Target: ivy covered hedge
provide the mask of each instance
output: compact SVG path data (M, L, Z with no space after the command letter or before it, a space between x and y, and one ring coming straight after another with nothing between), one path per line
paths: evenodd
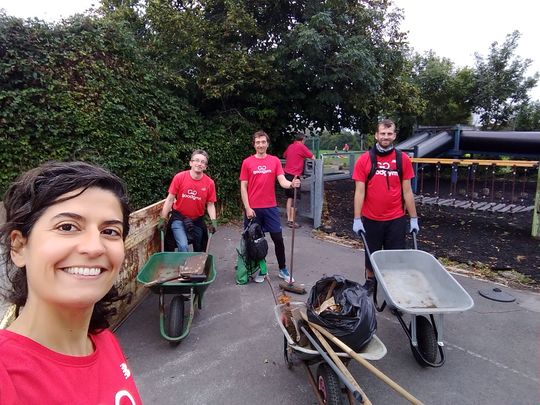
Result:
M203 117L192 108L176 87L166 85L168 80L155 63L142 52L131 31L120 22L103 18L77 17L52 26L38 21L25 21L0 15L0 192L2 196L11 181L20 173L47 160L83 160L103 165L122 177L129 187L133 208L140 208L165 197L168 185L174 173L187 167L191 150L198 148L206 149L210 155L209 174L216 179L219 199L224 209L238 207L238 173L242 158L251 153L250 134L256 126L237 115Z

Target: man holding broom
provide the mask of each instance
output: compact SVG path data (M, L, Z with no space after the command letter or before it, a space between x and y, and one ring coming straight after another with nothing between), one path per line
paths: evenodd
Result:
M305 144L305 135L301 132L297 132L295 135L295 141L288 146L283 155L286 160L284 168L285 176L287 180L291 181L296 177L300 177L303 173L305 159L315 159L315 157ZM296 214L293 204L294 190L292 189L286 189L285 192L287 199L286 207L287 213L287 226L291 228L297 228L301 226L294 221ZM297 192L297 199L300 199L301 193Z
M279 159L275 156L267 154L270 138L266 132L259 130L253 134L252 140L256 153L243 160L240 175L240 184L241 196L245 212L244 224L245 228L253 217L260 224L264 231L269 233L274 244L275 252L279 268L278 276L290 284L294 283L286 264L285 250L279 213L274 186L276 180L285 189L300 188L300 181L297 177L291 181L286 179ZM264 281L265 275L259 273L253 278L255 282L260 283Z

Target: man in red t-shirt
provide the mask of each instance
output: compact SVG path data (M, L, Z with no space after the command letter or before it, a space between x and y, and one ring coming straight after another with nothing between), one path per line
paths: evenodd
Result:
M284 170L286 179L291 181L296 177L303 175L304 161L306 158L311 159L315 159L314 155L305 145L305 135L301 132L297 132L295 135L295 141L288 146L283 155L286 160ZM286 189L285 192L287 199L286 207L287 213L287 225L291 228L298 228L300 225L292 220L294 219L296 214L293 210L293 204L294 190L290 189ZM301 193L297 192L297 199L300 199Z
M193 243L193 251L200 252L205 250L207 239L207 230L204 220L205 208L213 224L207 229L212 233L216 232L217 222L215 203L217 199L214 181L204 173L208 163L208 154L203 150L196 150L191 154L190 170L180 172L175 175L168 189L168 195L163 206L158 227L162 227L172 208L171 220L171 229L179 252L187 252L189 243Z
M352 177L355 181L353 232L364 232L370 253L383 249L405 249L406 220L404 205L410 217L410 232L419 232L418 221L413 192L411 186L411 180L414 176L412 164L408 156L402 152L402 171L401 182L396 163L396 152L393 143L396 138L395 125L392 121L387 119L379 122L375 136L376 143L374 149L377 162L377 169L373 177L368 182L368 176L371 170L371 160L369 152L361 155L355 165ZM373 272L369 258L366 251L365 267L366 287L371 293L374 287Z
M290 181L285 178L283 169L280 160L275 156L267 154L270 138L263 130L254 133L252 139L256 153L243 160L240 175L240 184L241 196L245 211L244 226L247 227L250 219L254 218L262 227L264 232L269 232L275 247L275 252L279 268L278 276L290 283L294 282L290 275L286 265L285 252L280 218L276 200L275 187L276 178L282 188L288 189L300 187L300 178ZM254 282L264 282L264 275L259 273L254 278Z

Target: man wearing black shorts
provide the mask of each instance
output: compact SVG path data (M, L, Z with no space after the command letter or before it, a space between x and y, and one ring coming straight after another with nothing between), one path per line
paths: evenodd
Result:
M356 161L352 177L355 183L353 231L365 233L368 246L371 253L383 249L404 249L407 224L405 214L406 210L410 218L410 231L418 232L419 228L414 196L411 185L411 180L414 176L413 166L407 154L395 150L394 143L396 136L395 125L393 121L386 119L379 122L375 136L376 143L373 147L377 166L371 180L368 176L372 168L372 163L369 151L365 153ZM366 282L365 287L371 293L374 287L374 275L367 249L365 255ZM402 165L401 174L397 164L397 153L401 154Z
M295 135L295 141L289 145L283 155L286 160L284 170L286 179L292 181L295 177L299 177L303 174L304 162L305 158L315 159L313 154L305 145L305 135L301 132L297 132ZM292 220L294 219L296 214L293 210L293 205L294 189L286 189L285 192L287 199L287 225L291 228L298 228L300 225ZM300 199L300 193L297 193L297 198Z

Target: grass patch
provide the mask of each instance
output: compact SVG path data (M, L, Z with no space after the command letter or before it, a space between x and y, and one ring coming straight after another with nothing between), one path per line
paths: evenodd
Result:
M482 278L490 280L499 280L503 279L508 281L526 286L535 286L537 283L530 277L515 270L497 271L492 270L490 266L479 261L464 263L460 263L449 259L445 257L441 257L437 260L446 268L454 268L469 271Z

